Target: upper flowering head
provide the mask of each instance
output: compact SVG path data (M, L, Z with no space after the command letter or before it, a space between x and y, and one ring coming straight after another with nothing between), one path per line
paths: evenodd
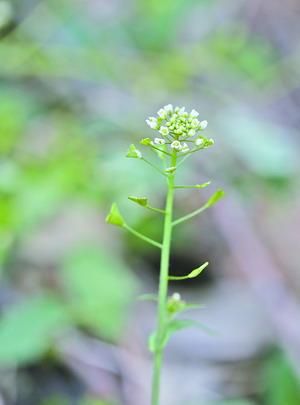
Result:
M171 104L168 104L158 110L156 117L149 117L146 122L150 128L158 131L165 142L158 143L163 146L166 150L169 148L178 152L185 153L194 150L186 142L194 143L194 147L199 150L202 143L205 148L213 143L210 141L205 143L206 139L202 135L199 139L200 134L199 133L205 129L208 124L206 120L199 120L199 114L194 108L189 112L185 111L185 107L175 107ZM157 138L154 144L158 144ZM182 141L186 141L183 144Z

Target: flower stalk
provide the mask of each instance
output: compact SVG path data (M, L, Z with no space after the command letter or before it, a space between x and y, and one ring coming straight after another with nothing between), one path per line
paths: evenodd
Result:
M168 189L166 202L164 224L162 249L160 267L159 290L158 297L157 322L157 334L156 338L157 340L154 355L154 364L152 380L152 396L151 405L158 405L159 403L160 384L161 366L164 349L162 345L167 319L167 306L168 286L169 270L170 254L172 234L173 207L174 199L174 184L175 172L168 175L167 184ZM174 151L171 158L171 166L176 167L177 156L175 151Z
M208 261L183 276L173 276L169 274L172 233L175 226L194 217L213 205L224 196L223 190L217 190L203 206L180 218L174 220L174 194L177 189L201 189L207 187L211 182L193 185L175 185L175 179L177 170L190 155L214 145L213 139L204 137L201 133L207 126L207 120L198 121L199 112L192 110L189 114L184 107L174 107L170 104L158 110L158 116L149 118L145 121L151 129L159 132L159 137L155 137L153 141L149 138L143 138L140 142L143 146L147 147L158 156L158 158L164 161L164 168L161 169L144 157L142 152L131 144L126 156L145 162L166 179L167 190L165 208L161 209L152 207L148 202L148 198L144 197L128 196L129 200L143 207L163 216L163 229L162 242L157 242L135 230L125 222L116 204L112 205L111 210L106 219L108 223L121 227L151 245L160 248L161 252L159 284L158 289L158 295L154 299L157 304L157 314L156 329L149 339L149 349L153 354L153 365L152 384L151 405L160 405L160 395L161 375L164 351L168 341L173 333L188 327L206 328L198 322L188 319L177 319L178 315L189 309L199 308L199 305L187 304L177 292L168 297L168 287L169 281L192 279L199 276L208 265ZM146 294L142 297L150 297L153 301L153 295Z

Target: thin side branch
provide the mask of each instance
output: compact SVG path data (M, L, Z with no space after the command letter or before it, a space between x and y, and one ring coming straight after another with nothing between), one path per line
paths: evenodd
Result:
M203 212L203 211L209 207L206 203L205 205L194 211L172 222L172 226L175 226L183 222L192 218L197 215L198 215Z
M150 244L161 249L162 248L162 244L138 232L129 226L130 225L125 224L123 227L131 233L137 237Z
M166 212L167 211L154 207L153 207L149 205L144 208L146 208L150 210L164 215Z
M168 152L163 150L153 145L150 145L152 149L154 149L169 156L173 156Z
M183 155L182 159L177 163L177 168L181 166L180 165L184 163L184 161L191 155L189 154L185 154L187 155Z
M209 181L207 182L202 184L190 185L177 185L173 187L176 189L201 189L207 187L211 182Z
M156 166L152 163L143 157L140 159L142 160L153 168L157 171L162 175L166 177L168 176Z

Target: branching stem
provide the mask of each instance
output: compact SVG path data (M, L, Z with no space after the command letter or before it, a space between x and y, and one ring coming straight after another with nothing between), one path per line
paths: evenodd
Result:
M157 247L161 249L162 248L162 244L156 241L155 241L148 237L140 233L129 226L130 225L124 224L123 227L131 233L137 237L147 242L152 245Z
M173 227L187 220L188 220L201 213L206 209L210 207L208 205L204 205L198 209L182 217L172 222L172 225Z
M156 166L148 160L143 157L140 159L142 160L153 168L157 171L162 175L166 177L168 176L161 170Z
M159 290L158 297L156 347L154 354L154 365L152 383L152 396L151 405L159 405L160 387L161 365L162 367L163 349L161 343L164 337L165 328L167 320L167 303L168 285L169 269L170 253L172 233L173 202L174 200L174 183L175 173L173 173L168 175L167 182L168 189L166 202L164 222L163 239L161 257L160 271ZM170 166L176 166L177 156L175 151L174 151L170 160Z

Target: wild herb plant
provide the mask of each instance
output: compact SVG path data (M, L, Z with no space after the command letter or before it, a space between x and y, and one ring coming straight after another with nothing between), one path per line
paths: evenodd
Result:
M152 405L159 405L161 370L164 350L171 335L178 330L193 326L202 327L198 322L185 319L178 319L177 315L189 309L197 307L197 305L189 304L182 300L179 292L168 297L168 287L169 281L173 281L196 278L208 265L208 261L186 275L182 276L173 276L169 274L170 251L173 229L182 223L194 217L213 205L225 194L220 188L213 194L203 206L180 218L174 220L173 211L174 194L176 190L185 189L201 189L208 186L210 182L193 185L180 185L174 182L178 170L188 157L213 145L214 141L201 135L207 126L207 121L198 119L199 113L193 109L190 113L186 112L184 107L174 107L170 104L158 110L157 117L151 117L145 121L150 128L158 132L158 136L153 139L145 138L140 141L141 144L157 154L163 164L160 168L147 159L135 145L131 144L126 156L146 163L152 167L166 179L167 191L165 209L157 208L150 205L146 197L131 196L127 197L133 202L147 209L162 215L164 221L162 242L156 241L136 231L127 224L121 214L117 206L114 202L106 219L107 222L125 229L145 241L161 250L159 286L158 296L145 296L146 299L154 299L157 303L157 327L149 339L149 348L154 357L152 384Z

